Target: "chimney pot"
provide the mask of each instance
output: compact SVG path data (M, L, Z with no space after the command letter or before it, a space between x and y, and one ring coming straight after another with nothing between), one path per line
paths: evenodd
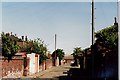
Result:
M27 35L25 38L25 41L27 41Z
M115 19L114 25L118 25L116 18L115 16L114 20Z
M22 36L22 41L24 41L24 36Z

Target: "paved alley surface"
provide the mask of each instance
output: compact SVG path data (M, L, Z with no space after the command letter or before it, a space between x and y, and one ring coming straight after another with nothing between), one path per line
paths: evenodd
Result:
M35 79L44 79L57 80L62 80L64 77L64 80L67 80L68 71L70 70L71 66L69 64L65 64L67 65L56 66L44 71L31 75L23 78L23 79L27 78L26 79L28 78Z
M63 66L59 66L53 67L49 69L39 73L29 76L27 77L32 78L55 78L61 76L67 76L67 71L69 71L70 67L69 65L61 65Z

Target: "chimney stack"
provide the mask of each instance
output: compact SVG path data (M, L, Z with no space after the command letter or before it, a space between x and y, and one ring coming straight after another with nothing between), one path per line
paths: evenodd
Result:
M8 33L6 33L7 36L11 36L10 35L9 31Z
M26 42L28 40L26 35L25 40Z
M114 20L115 19L114 25L118 25L116 18L115 16Z
M24 36L22 36L22 41L24 41Z

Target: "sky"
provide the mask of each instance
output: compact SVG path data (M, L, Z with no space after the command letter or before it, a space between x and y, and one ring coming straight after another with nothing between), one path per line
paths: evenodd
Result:
M28 36L28 39L33 39L31 40L38 38L42 39L47 46L49 51L52 53L54 51L55 47L55 42L54 37L55 39L55 34L57 34L57 48L60 48L64 50L66 54L70 54L72 53L74 48L76 47L80 47L83 49L90 47L92 41L91 40L91 25L92 19L91 6L91 2L2 2L2 10L0 8L0 11L2 11L2 30L4 32L12 32L13 34L17 34L18 37L21 38L21 36ZM114 17L117 17L118 19L118 11L117 2L95 2L95 31L98 31L106 27L113 25L114 21Z

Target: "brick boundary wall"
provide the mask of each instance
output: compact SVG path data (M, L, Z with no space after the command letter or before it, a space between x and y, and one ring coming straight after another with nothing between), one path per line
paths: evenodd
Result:
M53 64L51 59L47 59L46 62L45 70L46 69L50 69L52 67L52 63Z
M8 62L8 60L6 59L3 60L2 58L0 61L0 64L2 64L2 66L0 66L0 69L2 73L0 75L2 75L2 77L3 77L11 75L19 74L19 76L22 76L23 74L23 59L13 59ZM10 77L8 77L8 78L9 78Z
M42 62L39 66L39 71L43 71L51 68L53 65L52 59L47 59L46 61Z
M41 65L42 65L42 71L46 70L45 69L45 61L43 61Z

